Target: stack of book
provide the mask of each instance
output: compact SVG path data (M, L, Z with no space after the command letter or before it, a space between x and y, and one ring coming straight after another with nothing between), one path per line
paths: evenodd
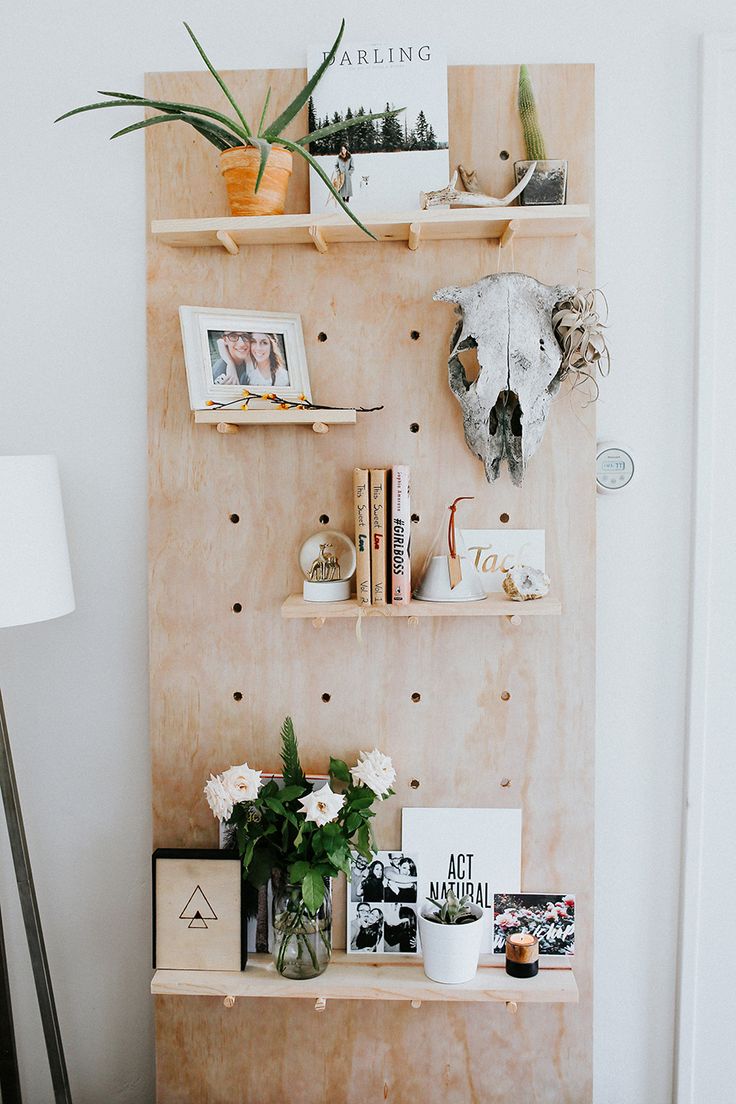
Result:
M407 604L411 599L410 532L411 528L409 468L403 465L395 465L387 469L354 469L354 484L355 539L357 554L356 583L356 597L359 605Z

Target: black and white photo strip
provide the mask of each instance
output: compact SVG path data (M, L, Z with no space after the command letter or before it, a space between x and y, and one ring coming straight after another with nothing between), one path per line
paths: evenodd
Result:
M399 851L380 851L369 861L355 852L351 852L351 874L347 884L347 953L416 954L418 947L417 924L417 865L415 857Z
M494 894L494 931L493 952L498 955L504 952L507 935L517 932L528 932L539 938L539 955L570 956L575 954L575 896L563 893L515 893L511 894Z

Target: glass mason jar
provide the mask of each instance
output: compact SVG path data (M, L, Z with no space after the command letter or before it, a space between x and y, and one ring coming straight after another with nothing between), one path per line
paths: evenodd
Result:
M331 959L332 941L332 918L331 881L325 877L325 896L322 904L316 915L310 914L304 902L301 885L289 883L283 873L274 871L272 878L273 956L276 969L285 977L300 980L314 978L325 971Z

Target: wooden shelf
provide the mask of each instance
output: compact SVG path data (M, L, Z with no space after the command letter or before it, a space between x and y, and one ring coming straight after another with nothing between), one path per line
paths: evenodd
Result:
M422 1002L501 1002L514 1007L519 1003L578 1003L579 996L572 968L543 968L533 979L514 979L506 973L502 961L483 955L475 979L463 985L443 985L431 981L425 976L421 961L403 959L389 962L369 957L336 952L326 972L318 978L306 981L296 981L283 978L277 972L270 955L250 955L244 972L156 970L151 985L151 993L161 995L224 997L227 1006L232 1006L235 998L292 998L313 1000L320 1011L327 1000L378 1000L411 1002L415 1008Z
M586 205L564 205L556 207L463 208L459 209L437 208L400 213L386 213L363 217L363 222L381 242L407 242L410 249L417 249L422 241L477 239L503 239L504 245L514 236L529 238L572 236L584 229L590 217L590 208ZM154 220L151 225L152 235L163 243L175 247L218 247L237 255L240 246L312 244L320 252L327 252L331 243L362 242L371 245L370 239L346 216L340 213L327 215L298 214L294 215L165 220Z
M359 606L355 598L340 602L318 603L305 601L301 594L292 594L283 602L281 609L282 617L289 619L312 619L321 623L326 619L356 619L362 610L361 617L404 618L415 624L418 619L445 617L505 617L514 624L519 624L522 618L560 615L562 611L560 600L551 595L541 599L513 603L503 594L490 594L484 600L475 602L441 603L412 600L409 604L376 606Z
M194 415L195 424L213 424L220 433L235 433L241 425L308 425L317 433L327 433L329 425L343 425L356 424L358 412L354 409L336 410L302 410L252 409L233 409L195 410Z

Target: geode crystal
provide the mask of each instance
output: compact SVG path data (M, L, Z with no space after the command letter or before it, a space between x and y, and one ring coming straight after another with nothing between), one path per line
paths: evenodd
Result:
M522 601L542 598L548 594L550 587L550 578L542 571L533 567L521 566L516 566L511 568L505 573L502 584L506 595L514 601Z

